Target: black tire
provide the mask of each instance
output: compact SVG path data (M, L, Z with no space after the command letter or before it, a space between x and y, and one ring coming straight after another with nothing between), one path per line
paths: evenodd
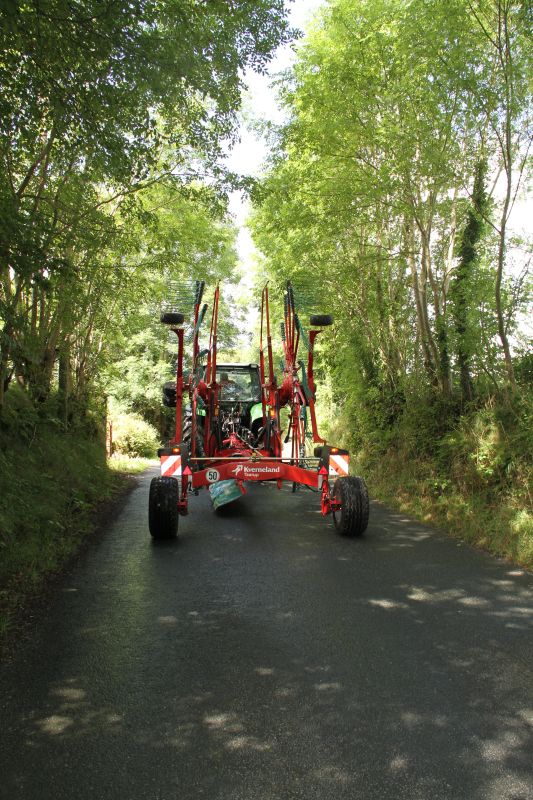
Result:
M178 529L179 515L178 509L179 493L179 485L177 479L170 477L156 477L151 480L149 499L149 528L151 536L156 540L169 539L176 537Z
M185 317L184 314L177 312L165 312L161 314L160 319L161 323L172 325L181 325L184 321Z
M323 447L321 446L316 446L314 449L314 456L318 458L321 458L323 453Z
M182 440L184 444L187 444L189 451L189 455L192 451L192 415L188 414L183 420L182 435ZM196 456L201 457L205 456L203 442L203 426L197 422L196 431Z
M368 492L365 482L361 477L341 477L336 480L333 491L333 498L341 502L341 509L337 512L333 512L334 526L339 534L348 537L354 537L361 536L367 528L369 516L369 499Z
M329 326L333 324L333 316L328 314L320 315L321 314L310 315L310 325L316 327L316 326L320 327L324 327Z

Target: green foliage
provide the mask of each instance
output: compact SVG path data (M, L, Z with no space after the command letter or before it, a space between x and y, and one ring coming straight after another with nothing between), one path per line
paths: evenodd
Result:
M99 370L111 360L107 344L120 327L125 313L147 299L149 281L189 278L191 271L227 274L233 255L231 230L224 221L224 194L232 183L221 163L221 140L232 134L240 98L241 74L248 68L263 70L277 44L288 37L283 0L238 0L230 6L222 3L191 3L184 0L118 0L106 6L98 0L76 5L64 0L52 0L44 5L7 3L0 9L0 389L0 406L14 377L24 382L36 403L44 402L59 380L62 384L63 417L68 420L72 403L81 405L102 388L98 381Z
M113 452L130 457L149 458L154 458L160 442L157 430L138 415L123 413L113 417Z
M500 209L489 205L484 186L486 164L490 161L493 180L499 168L501 136L497 126L487 129L487 109L498 102L491 83L500 80L491 42L465 2L365 2L361 0L332 1L301 49L293 74L285 82L282 95L291 119L280 132L270 171L255 193L254 234L272 276L292 278L296 286L314 275L344 320L350 355L366 371L365 364L372 363L372 392L376 382L404 390L405 376L416 374L416 383L450 398L462 372L465 384L470 382L470 367L478 380L500 385L508 358L496 342L501 336L497 296L500 291L498 253L502 232L487 224ZM515 5L509 11L517 58L516 95L523 98L525 41ZM507 333L515 327L519 303L513 300L512 279L503 278L503 302ZM523 108L513 104L509 123L518 142L523 126ZM493 24L491 5L480 4L481 18ZM472 392L463 391L466 401Z
M161 406L162 384L175 376L177 338L158 322L163 305L184 313L187 327L193 312L193 285L195 280L205 280L208 287L205 297L208 303L216 281L231 281L236 267L235 228L225 217L212 192L205 190L193 198L176 195L166 186L158 185L145 192L139 201L149 222L144 226L136 225L131 234L141 255L131 287L108 330L107 339L101 356L104 361L102 372L106 391L124 410L138 414L158 429L162 438L166 437L171 414ZM220 347L224 346L237 329L234 323L224 315L220 327Z
M525 388L531 391L533 386L533 349L530 349L530 351L519 354L515 363L515 369L518 383Z

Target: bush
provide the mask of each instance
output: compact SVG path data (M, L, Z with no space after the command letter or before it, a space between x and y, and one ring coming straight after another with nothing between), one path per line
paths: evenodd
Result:
M135 414L127 413L122 413L112 419L113 429L113 452L133 457L153 458L160 443L158 433L154 427Z
M441 525L454 534L485 549L528 567L533 566L533 511L531 490L533 474L531 455L533 448L533 400L525 394L508 401L498 401L493 398L472 407L456 420L453 415L453 405L440 405L432 417L427 406L409 409L397 429L397 439L387 451L378 453L367 443L359 450L357 467L367 480L371 493L392 507L414 515L424 521Z

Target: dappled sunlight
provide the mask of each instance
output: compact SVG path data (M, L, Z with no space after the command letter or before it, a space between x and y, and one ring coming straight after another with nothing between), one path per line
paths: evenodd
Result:
M255 737L247 736L238 736L231 738L225 743L225 747L230 750L238 750L249 749L261 752L269 751L273 749L273 745L262 742Z
M459 669L468 669L474 666L475 662L476 663L474 658L458 658L450 657L449 662L450 666Z
M516 584L513 580L499 579L491 579L490 582L494 587L501 588L514 588Z
M304 671L311 674L322 673L329 673L331 670L331 666L328 664L324 665L315 665L317 666L304 665Z
M527 607L510 606L507 611L510 614L516 614L520 616L524 616L533 622L532 618L531 608ZM498 612L494 612L495 614Z
M89 692L75 685L79 682L75 679L69 679L65 684L50 689L49 694L50 701L47 705L51 706L47 714L34 720L31 730L28 730L29 744L36 745L36 736L41 735L47 737L64 738L67 734L72 737L91 735L94 730L98 730L111 732L119 730L124 718L123 714L109 707L95 708L91 701Z
M187 621L195 627L206 628L213 630L218 629L223 622L223 618L225 613L223 610L214 609L207 611L201 612L194 610L188 611L186 614Z
M294 687L282 687L275 690L273 694L275 698L282 699L293 697L297 694L297 689Z
M316 543L305 539L298 535L291 535L290 539L291 538L299 549L316 549ZM308 529L311 526L307 526Z
M275 671L273 668L261 667L257 667L256 669L255 667L255 672L262 677L274 675Z
M222 746L226 749L232 751L238 751L249 750L257 752L266 752L272 750L274 746L273 743L262 740L255 735L246 733L244 723L234 714L220 713L213 715L208 715L204 716L202 722L209 732L222 742Z
M339 691L343 688L339 682L331 682L329 683L325 682L323 683L315 684L316 691L321 692L334 692Z
M397 522L399 523L389 523L392 525L398 524L400 532L394 530L390 531L394 537L394 543L403 542L410 542L414 543L418 542L427 541L434 534L430 531L418 530L413 528L407 529L403 523ZM383 526L383 530L388 530L388 526Z
M491 603L485 598L467 596L465 597L459 597L457 601L460 604L468 607L477 608L487 608L491 606Z
M475 594L464 589L456 587L443 587L430 584L401 584L396 588L403 593L403 600L388 598L369 598L367 602L371 605L385 609L409 609L413 605L431 605L437 607L455 606L459 610L468 611L473 614L478 612L490 617L512 620L519 624L533 625L533 616L530 606L526 604L522 605L517 604L517 600L523 599L526 603L533 600L533 593L528 589L521 590L518 586L514 593L507 592L506 582L489 580L479 580ZM494 588L505 590L500 593L494 593ZM485 592L491 596L484 596ZM478 590L484 590L483 594Z
M400 718L405 728L410 730L424 723L424 719L422 715L411 711L406 711L401 713Z
M72 702L81 701L86 699L86 692L82 689L71 687L63 687L51 691L51 694L60 698L67 702L72 703Z
M233 733L241 732L243 728L242 724L236 720L235 716L231 714L221 713L220 714L206 715L203 718L203 723L208 729L215 730L222 730L226 732Z
M513 782L512 794L509 794L509 782L507 776L488 781L485 797L481 800L501 800L501 798L509 798L509 800L530 800L532 795L531 790L531 783L527 778L524 780L515 779Z
M367 601L369 605L373 606L387 610L400 610L410 608L407 604L400 602L384 598L378 599L372 599L372 598Z
M523 709L519 711L517 716L525 723L529 725L533 725L533 708L529 709Z
M311 773L311 777L316 780L321 781L330 782L347 786L349 784L354 782L354 776L347 771L336 766L329 766L320 767Z
M74 720L69 717L54 715L48 717L37 721L36 724L41 732L53 736L64 733L68 728L74 725Z
M430 718L426 715L410 711L406 711L401 714L401 720L407 730L412 730L421 726L426 726L429 724L433 727L442 729L450 724L450 718L440 714L436 714L430 717Z
M504 763L512 754L517 744L527 745L528 738L524 731L519 729L514 730L512 728L503 732L498 736L488 741L480 741L479 746L480 755L486 762L495 762ZM522 740L521 742L517 741L517 737Z
M218 680L200 681L203 691L183 693L177 681L152 698L153 713L125 697L125 708L114 709L102 704L74 677L50 688L49 697L54 704L47 713L36 718L27 744L28 754L44 739L60 743L65 750L73 748L75 739L92 741L96 737L107 746L133 747L144 758L156 757L166 771L165 781L189 781L194 773L196 795L220 797L212 782L220 769L231 776L232 791L238 794L245 785L241 776L252 769L259 797L284 797L287 785L298 785L301 797L364 798L367 775L364 765L371 752L372 770L384 779L395 780L399 796L409 796L414 786L424 787L427 768L421 768L420 759L425 741L446 742L447 749L433 754L431 773L439 786L439 770L447 764L457 778L439 798L455 796L453 787L463 782L472 800L499 800L493 793L498 783L497 769L527 770L528 728L532 713L514 714L511 695L500 703L501 711L495 718L492 702L475 707L473 728L469 709L444 711L446 698L437 682L431 691L431 680L407 703L390 688L378 701L355 676L337 674L331 661L308 661L304 656L287 661L250 663L248 670L240 669L224 691L228 678L221 667ZM448 643L442 645L442 658L448 670L469 668L472 663L453 658ZM206 614L194 609L185 616L190 620L201 619ZM472 658L477 667L485 654L479 649ZM217 764L215 773L207 764ZM197 765L191 774L189 764Z
M183 520L185 547L179 541L166 548L148 547L144 531L134 544L128 524L118 565L111 569L109 552L103 548L95 582L80 580L78 593L61 593L62 615L50 625L61 653L49 668L45 693L32 693L33 674L22 665L24 708L19 720L21 732L8 740L8 752L16 755L18 779L38 771L47 779L59 769L76 777L86 768L88 753L100 767L94 777L93 796L105 796L104 782L114 779L117 796L130 797L132 780L139 797L271 800L288 797L327 800L413 798L443 800L524 800L530 762L532 711L521 690L528 667L531 584L529 578L474 553L474 567L438 532L383 515L372 520L368 538L345 540L311 509L286 494L286 513L271 504L273 493L261 500L261 486L246 518L233 517L222 526L205 503L205 515ZM500 781L500 774L513 774L513 796ZM280 524L265 526L265 516L274 511ZM123 769L117 766L117 753L129 754ZM130 581L143 583L141 588L123 586ZM72 613L75 625L62 624ZM316 531L305 526L316 519Z
M422 587L412 587L407 594L407 598L418 602L433 603L439 603L450 600L453 601L462 597L464 593L460 590L454 589L430 591Z
M389 764L389 770L393 773L406 771L409 767L409 760L404 756L396 756L392 758Z
M174 615L169 615L165 616L162 616L158 617L158 621L160 624L167 625L176 625L178 621L177 617Z

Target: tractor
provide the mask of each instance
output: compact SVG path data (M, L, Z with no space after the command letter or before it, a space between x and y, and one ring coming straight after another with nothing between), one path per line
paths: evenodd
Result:
M177 335L176 378L163 386L163 404L175 408L175 434L166 446L159 449L160 475L151 480L149 499L149 531L154 540L176 537L180 515L188 515L189 497L204 487L208 489L215 510L245 495L250 482L275 482L280 490L285 482L291 483L293 491L305 486L320 494L322 516L332 515L334 526L341 535L349 537L361 536L368 526L369 500L366 485L362 477L349 476L349 454L347 450L330 445L319 435L315 410L316 387L314 373L315 340L334 320L327 314L310 315L310 330L306 331L297 312L294 287L287 281L283 295L283 321L280 326L283 349L282 378L278 383L274 369L268 284L262 289L259 352L258 363L243 364L217 363L217 331L221 287L215 286L207 348L200 348L200 332L209 308L202 303L205 286L204 281L196 281L189 330L191 344L190 365L187 376L184 369L185 313L170 311L161 313L161 322ZM313 455L308 455L308 440L314 443ZM286 417L286 432L282 430L282 408ZM300 348L307 350L307 358L298 358Z

